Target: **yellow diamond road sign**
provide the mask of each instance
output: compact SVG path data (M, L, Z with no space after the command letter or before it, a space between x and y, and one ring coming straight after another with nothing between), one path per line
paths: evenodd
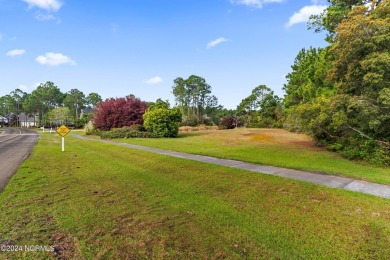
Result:
M59 128L57 128L56 132L63 137L67 135L71 130L67 127L64 125L60 126Z

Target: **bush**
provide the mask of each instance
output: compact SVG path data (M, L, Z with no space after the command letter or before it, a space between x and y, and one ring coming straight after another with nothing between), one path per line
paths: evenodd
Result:
M147 108L147 103L135 98L125 97L127 98L115 98L107 99L106 101L100 102L94 112L93 120L97 129L105 131L114 128L120 128L124 126L130 126L135 124L142 125L143 121L142 117L144 113Z
M93 135L97 133L97 131L95 127L95 126L92 121L90 121L85 125L84 130L85 134L88 135Z
M182 120L182 116L180 111L178 107L171 109L165 107L157 106L147 110L143 116L144 121L144 125L147 131L148 131L157 137L176 137L178 134L179 127Z
M233 129L239 126L241 126L241 123L236 117L232 116L228 116L226 117L221 119L220 121L219 128L222 129Z
M203 123L204 125L209 126L215 126L215 124L210 117L206 117L205 119L204 117Z
M248 128L282 128L283 124L281 120L277 120L271 117L263 116L259 115L255 117L254 117L250 124L247 125Z
M378 121L384 117L377 107L370 107L368 102L363 102L357 97L352 97L340 94L332 98L324 97L320 97L310 103L301 104L292 110L286 119L285 126L290 130L301 131L310 134L317 144L338 152L348 159L362 159L378 165L390 166L390 145L386 138L385 123Z
M104 131L98 132L98 134L101 138L106 139L111 139L130 138L149 138L158 137L156 136L155 136L151 133L147 132L143 132L131 129L131 128L126 127L124 128L113 128L112 130L108 131Z
M137 124L133 125L132 125L128 127L124 127L134 131L142 132L146 132L146 128L142 125Z
M196 116L192 115L188 115L190 116L183 117L181 124L181 126L192 126L194 127L198 125L199 124L199 120Z

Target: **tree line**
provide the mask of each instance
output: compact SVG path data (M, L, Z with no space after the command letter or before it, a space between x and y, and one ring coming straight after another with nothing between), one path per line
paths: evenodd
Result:
M329 0L330 5L322 14L311 17L309 27L317 31L327 31L326 41L330 44L324 48L318 48L302 49L297 56L292 67L292 72L287 75L288 82L284 87L286 94L284 99L285 127L291 130L302 131L310 134L318 144L341 153L349 158L358 159L364 159L379 164L390 165L390 4L388 0L379 1L347 0Z
M81 126L89 121L89 115L85 115L83 119L80 116L81 110L87 108L94 108L102 99L100 95L96 93L91 93L86 96L83 92L77 89L73 89L63 94L58 87L52 82L49 81L41 84L31 93L27 93L19 89L16 89L7 95L0 97L0 113L6 120L0 121L0 124L6 124L12 126L21 126L27 122L22 122L21 118L21 114L25 115L24 120L26 120L29 116L35 120L34 125L39 126L54 126L60 124L74 125L76 127Z

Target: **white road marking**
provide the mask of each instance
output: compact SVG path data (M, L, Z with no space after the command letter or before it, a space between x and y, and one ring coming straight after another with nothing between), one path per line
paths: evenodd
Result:
M13 135L15 136L11 136L10 138L3 140L0 141L0 143L10 140L19 136L21 135Z

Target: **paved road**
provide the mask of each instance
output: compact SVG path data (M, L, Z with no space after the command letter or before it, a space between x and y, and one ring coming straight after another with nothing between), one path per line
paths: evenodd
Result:
M39 136L35 131L25 129L13 128L0 128L0 131L5 131L0 134L0 191L2 191L9 179L15 172L18 168L21 163L27 158L31 150L34 146L38 140Z
M390 186L362 181L349 178L329 175L322 173L297 170L271 166L249 163L235 160L223 159L207 156L191 154L143 146L102 140L93 139L76 135L71 135L74 137L86 140L99 141L110 144L120 146L166 155L174 157L182 158L206 163L219 165L252 171L265 174L275 175L280 177L298 180L322 185L334 188L338 188L377 196L385 198L390 198Z

